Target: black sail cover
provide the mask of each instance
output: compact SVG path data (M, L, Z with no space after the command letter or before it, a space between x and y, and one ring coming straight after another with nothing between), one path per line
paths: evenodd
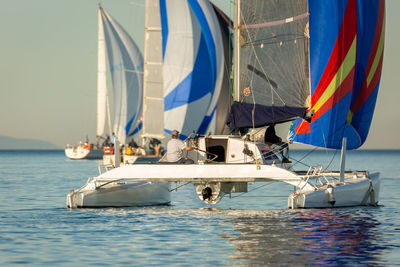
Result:
M284 122L300 117L304 117L310 100L309 65L308 9L307 0L242 0L240 6L240 33L239 37L240 49L240 79L239 86L240 96L231 107L227 123L231 129L259 127L274 123Z

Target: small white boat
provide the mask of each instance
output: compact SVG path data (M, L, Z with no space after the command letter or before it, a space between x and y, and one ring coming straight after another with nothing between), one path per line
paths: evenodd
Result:
M90 145L85 145L81 144L76 146L71 146L67 145L65 149L65 155L69 158L74 160L89 159L102 159L103 157L103 149L99 149L94 147Z

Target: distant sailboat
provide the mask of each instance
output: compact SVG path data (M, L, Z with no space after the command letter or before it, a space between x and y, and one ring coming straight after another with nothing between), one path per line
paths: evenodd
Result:
M120 143L124 144L127 137L135 134L140 126L138 122L141 114L142 108L143 60L140 52L133 40L129 35L109 14L99 7L98 24L98 66L97 87L97 128L96 133L97 139L97 145L91 145L87 142L83 145L66 148L65 152L68 157L72 159L103 159L103 146L100 146L100 138L104 137L107 114L109 128L111 128L111 122L107 86L107 80L106 55L108 59L113 91L113 123L112 130Z

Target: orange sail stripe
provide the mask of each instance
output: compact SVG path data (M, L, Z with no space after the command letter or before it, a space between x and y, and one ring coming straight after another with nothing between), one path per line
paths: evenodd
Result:
M323 106L316 111L312 119L312 122L317 120L319 118L329 110L335 105L338 103L352 90L355 73L355 65L353 65L353 68L340 85L324 104ZM298 125L295 130L297 134L302 134L310 132L311 128L310 127L310 123L304 121Z
M357 37L354 39L351 46L342 64L335 75L331 82L326 88L323 93L317 101L312 103L312 109L317 113L321 106L325 105L325 103L331 96L335 94L335 93L338 88L354 68L356 60ZM350 84L350 89L354 85Z
M313 121L314 121L321 116L336 104L353 88L353 84L355 72L355 66L356 50L357 38L354 38L351 46L342 64L335 75L331 82L326 88L324 92L315 104L314 102L312 108L315 113L313 117ZM308 132L310 129L307 123L300 123L296 129L296 133L299 134Z

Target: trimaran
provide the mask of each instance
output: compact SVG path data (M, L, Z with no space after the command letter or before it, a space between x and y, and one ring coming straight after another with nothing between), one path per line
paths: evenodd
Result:
M292 141L335 149L342 147L341 169L337 171L323 171L317 166L304 171L294 171L289 163L283 163L278 153L265 144L257 141L251 133L245 136L229 135L215 135L197 136L187 141L200 149L187 155L195 164L180 164L161 162L150 165L140 164L118 167L90 179L84 187L67 195L67 205L72 208L81 207L124 206L162 204L156 195L143 195L144 201L138 202L138 196L121 193L134 182L151 185L156 185L168 182L192 182L200 199L208 204L216 204L226 194L247 192L249 182L279 181L294 185L297 189L288 197L288 208L338 207L364 205L377 205L379 198L380 174L366 171L345 171L345 150L359 148L366 139L373 113L382 68L385 22L385 1L359 1L353 0L324 2L317 0L270 1L236 0L234 20L234 81L235 101L231 107L228 122L231 129L254 128L294 120L289 136ZM210 4L207 0L189 1L181 0L181 4L188 4L199 20L206 18L217 20ZM128 198L118 199L122 194ZM166 1L160 0L161 7Z

